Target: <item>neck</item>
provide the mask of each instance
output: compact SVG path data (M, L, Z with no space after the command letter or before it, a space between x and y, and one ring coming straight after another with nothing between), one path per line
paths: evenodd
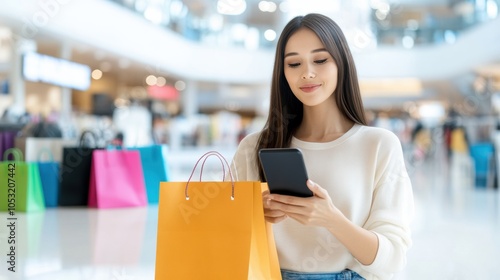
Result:
M345 117L336 106L323 106L319 105L314 107L304 107L304 113L302 122L294 136L300 140L314 142L327 142L332 141L340 137L348 131L354 124L353 122Z

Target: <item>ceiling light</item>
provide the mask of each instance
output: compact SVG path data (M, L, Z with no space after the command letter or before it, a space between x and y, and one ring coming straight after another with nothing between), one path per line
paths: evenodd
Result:
M157 77L153 75L148 75L150 76L147 76L146 80L146 84L150 85L148 86L156 85L157 81Z
M176 82L175 81L174 87L179 91L183 91L186 87L186 83L184 81L180 80Z
M96 69L92 71L91 75L93 79L97 80L101 79L103 74L101 70L97 69Z
M271 12L271 13L276 11L277 7L277 6L274 2L268 1L260 1L258 5L259 9L263 12Z
M269 2L268 12L272 12L271 13L276 11L277 9L277 5L273 2Z
M260 1L258 5L258 6L260 10L260 11L265 12L267 12L269 4L269 2L267 1Z
M220 14L229 15L239 15L243 13L246 9L247 5L245 0L218 0L217 5L217 10Z
M158 77L157 80L156 85L159 86L165 86L166 84L166 79L163 77Z
M265 39L269 41L273 41L275 40L277 35L275 31L271 29L269 29L265 31L264 34Z

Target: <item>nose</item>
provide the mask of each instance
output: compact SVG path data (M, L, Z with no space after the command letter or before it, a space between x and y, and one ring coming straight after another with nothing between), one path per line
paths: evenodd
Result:
M316 75L312 70L313 69L307 68L305 72L302 75L302 79L311 79L317 76Z

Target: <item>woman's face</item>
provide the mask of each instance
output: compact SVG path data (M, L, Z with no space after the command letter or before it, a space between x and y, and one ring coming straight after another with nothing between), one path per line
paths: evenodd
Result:
M335 61L315 33L307 28L300 29L290 37L285 47L284 62L284 73L287 81L294 95L306 106L315 106L321 104L331 96L337 87L337 75L338 69Z

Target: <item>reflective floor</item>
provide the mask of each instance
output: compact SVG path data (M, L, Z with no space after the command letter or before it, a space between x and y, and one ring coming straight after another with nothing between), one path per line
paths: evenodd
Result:
M408 264L405 270L397 275L397 280L410 279L500 279L500 214L499 193L496 189L478 188L464 185L460 178L449 178L448 166L440 162L428 162L424 165L417 167L411 175L414 189L416 215L413 227L413 246L409 252L408 259Z
M15 273L9 271L10 248L8 242L10 233L8 216L4 213L0 213L0 280L9 279L21 279L40 280L44 279L141 280L154 279L157 214L157 206L150 206L146 208L136 208L109 210L101 210L82 208L53 208L41 213L17 214L15 233L17 250L15 254ZM416 215L413 234L414 246L409 252L408 265L404 271L396 275L395 279L499 279L500 271L500 217L499 194L495 190L479 189L468 186L457 187L450 184L448 167L445 163L431 159L423 163L412 164L409 168L413 182L416 206Z

